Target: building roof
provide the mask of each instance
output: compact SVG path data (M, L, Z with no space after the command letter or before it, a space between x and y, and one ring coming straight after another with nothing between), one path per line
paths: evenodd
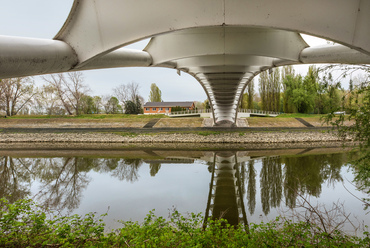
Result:
M186 101L188 102L148 102L144 104L144 107L178 107L176 106L183 107L192 107L192 106L194 102Z

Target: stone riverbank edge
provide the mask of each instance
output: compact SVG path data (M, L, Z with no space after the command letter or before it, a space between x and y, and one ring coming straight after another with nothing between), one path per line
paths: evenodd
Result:
M160 143L196 143L219 144L275 144L288 143L292 144L299 143L343 143L354 143L352 139L348 137L344 140L340 139L335 133L329 132L308 131L300 132L291 132L230 132L210 134L186 133L148 133L144 134L118 133L57 133L0 133L0 143L4 144L9 143L122 143L131 144L135 143L139 144Z

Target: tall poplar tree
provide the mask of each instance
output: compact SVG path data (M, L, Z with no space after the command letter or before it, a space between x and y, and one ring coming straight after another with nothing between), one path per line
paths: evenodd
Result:
M281 85L280 76L280 72L279 68L275 68L269 75L268 86L269 84L269 100L268 98L269 105L269 109L267 110L272 111L279 112L280 108L280 93Z
M162 102L162 95L161 91L155 83L152 83L150 89L149 102Z
M253 109L254 107L254 106L253 102L255 93L254 90L254 80L251 80L248 85L247 88L248 97L247 104L247 108L249 109Z
M263 110L267 110L268 108L268 72L266 71L264 71L260 73L259 78L259 90L261 101L261 109Z
M276 68L269 73L269 72L265 71L260 74L259 83L259 89L261 100L262 110L270 111L274 111L278 112L280 109L280 88L281 83L280 78L280 69Z

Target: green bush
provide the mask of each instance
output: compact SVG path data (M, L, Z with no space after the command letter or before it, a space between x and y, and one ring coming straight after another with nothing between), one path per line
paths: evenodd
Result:
M170 218L156 217L153 210L148 214L142 224L129 221L121 222L123 227L108 233L104 232L103 216L97 217L91 213L83 217L76 215L68 217L58 217L47 211L43 211L41 207L30 200L20 200L12 204L4 199L0 199L0 247L367 247L370 242L369 233L365 232L363 237L348 236L338 231L329 235L307 222L294 223L291 221L277 218L275 221L247 226L232 226L225 220L207 220L206 229L201 214L189 214L186 218L175 210L171 213Z

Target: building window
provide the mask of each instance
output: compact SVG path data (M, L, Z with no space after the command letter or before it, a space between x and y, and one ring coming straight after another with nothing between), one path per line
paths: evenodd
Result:
M169 111L169 108L165 108L166 111Z
M153 111L156 111L156 108L152 108Z
M159 108L160 111L164 110L162 109L164 108Z
M148 111L151 109L149 108L144 109L147 111Z

